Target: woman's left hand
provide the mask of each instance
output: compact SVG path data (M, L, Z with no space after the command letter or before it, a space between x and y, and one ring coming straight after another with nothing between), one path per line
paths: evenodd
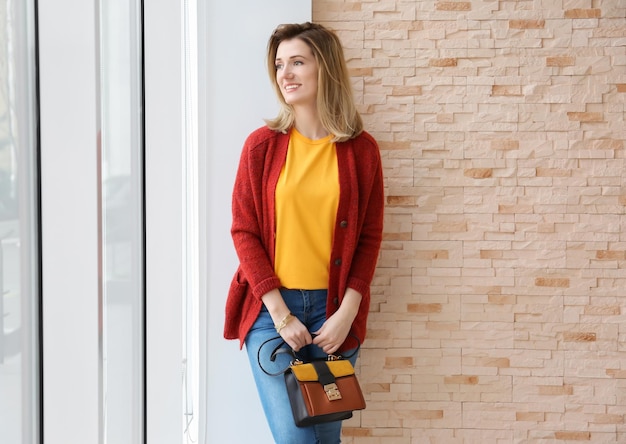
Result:
M312 332L316 335L313 339L313 343L319 346L326 354L332 354L338 350L345 340L349 333L353 322L357 314L363 296L355 290L348 288L338 310L326 320L322 326L317 332Z
M325 321L321 328L317 332L313 332L314 336L313 343L320 347L327 354L332 354L338 350L349 334L353 319L346 318L341 311L337 311Z

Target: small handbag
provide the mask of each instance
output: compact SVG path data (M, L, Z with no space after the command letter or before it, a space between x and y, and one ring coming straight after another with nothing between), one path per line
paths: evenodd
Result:
M350 361L346 358L329 355L326 359L314 360L307 362L300 361L291 349L283 346L284 342L273 351L270 359L273 361L278 353L290 353L294 358L289 367L281 372L269 373L259 364L265 373L272 376L278 376L283 373L295 423L299 428L322 423L350 419L353 415L353 411L365 409L366 404L353 367ZM268 342L278 338L271 338ZM359 346L354 352L358 352Z

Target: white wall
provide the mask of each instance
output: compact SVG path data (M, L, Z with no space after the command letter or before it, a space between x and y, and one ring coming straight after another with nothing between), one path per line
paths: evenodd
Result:
M206 359L201 360L201 406L206 404L206 411L200 410L200 443L250 443L261 444L273 442L260 405L245 352L239 350L239 342L223 340L224 308L229 282L238 264L230 236L231 210L231 192L241 149L245 139L250 132L263 124L262 118L275 116L277 104L265 67L265 53L267 41L274 28L281 23L311 21L311 1L275 0L269 1L247 0L229 2L209 2L200 13L200 147L205 173L200 173L206 195L200 199L207 204L202 213L201 226L205 226L203 241L208 256L201 259L201 269L206 270L201 287L201 298L206 304L203 310L206 316L201 334L207 341L201 345L201 356L206 350ZM201 425L206 418L206 429Z

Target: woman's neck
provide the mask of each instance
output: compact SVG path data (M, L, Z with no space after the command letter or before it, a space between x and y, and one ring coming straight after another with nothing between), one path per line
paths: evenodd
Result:
M328 131L322 124L316 111L317 110L310 110L298 109L296 112L296 116L294 124L296 130L305 137L312 140L316 140L321 139L329 135Z

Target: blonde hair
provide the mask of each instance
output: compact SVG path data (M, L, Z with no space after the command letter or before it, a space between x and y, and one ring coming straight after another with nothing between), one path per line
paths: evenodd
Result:
M306 43L310 48L319 66L318 77L317 107L321 123L334 137L334 141L345 141L359 135L363 130L363 123L360 115L355 105L351 83L340 40L334 32L320 25L308 22L301 24L286 24L278 26L270 37L267 48L267 68L273 86L281 105L277 117L265 120L269 128L285 133L294 125L295 116L293 107L285 102L279 86L276 81L276 72L275 61L278 48L281 42L297 38Z

